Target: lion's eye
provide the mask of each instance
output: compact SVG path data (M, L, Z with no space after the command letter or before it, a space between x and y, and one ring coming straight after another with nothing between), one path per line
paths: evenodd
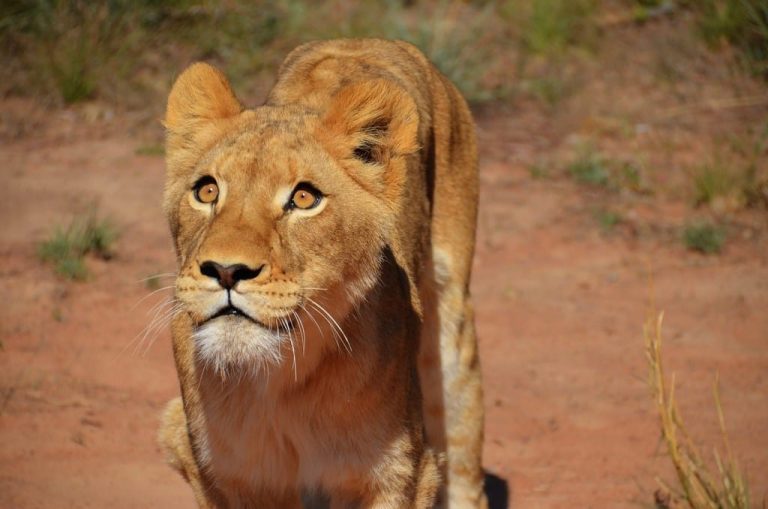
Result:
M210 204L215 202L219 195L219 188L214 178L206 175L197 181L193 188L195 197L200 202L206 204Z
M288 208L292 209L296 208L306 210L316 207L322 201L322 194L316 189L308 184L299 184L293 192L291 199L288 205Z

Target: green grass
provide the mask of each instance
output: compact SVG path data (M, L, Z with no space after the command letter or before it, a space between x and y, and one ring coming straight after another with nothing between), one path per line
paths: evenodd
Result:
M158 32L149 24L153 16L177 2L113 0L108 2L90 2L82 0L11 0L0 6L0 40L4 57L20 71L13 81L17 92L42 94L54 97L67 104L83 101L100 95L113 99L126 100L126 92L142 89L140 79L135 78L143 56L152 46Z
M520 2L510 1L506 2L510 11L522 9L524 13L522 17L521 40L524 49L531 53L551 56L562 54L570 47L575 46L589 47L593 44L597 33L594 18L597 5L594 0L531 0L523 6Z
M412 7L404 7L401 2L362 3L345 14L338 22L325 25L320 33L313 26L316 14L314 9L304 10L302 18L295 17L296 31L305 35L314 34L311 38L358 37L375 37L404 40L417 46L459 89L468 101L478 103L503 98L511 89L505 78L508 70L503 57L508 53L510 41L504 32L505 27L495 18L496 8L495 2L489 2L484 5L442 0L432 2L415 2ZM330 19L340 15L328 12ZM338 11L332 2L331 7L330 11Z
M65 104L96 97L144 105L139 98L149 94L157 104L161 103L174 76L188 63L204 59L224 68L245 99L260 97L286 54L297 45L312 40L345 37L376 37L404 39L418 46L458 87L470 101L479 102L501 98L510 91L507 56L512 43L505 24L495 16L498 2L472 3L443 0L413 3L410 7L398 1L359 3L330 1L290 0L276 2L177 0L164 3L152 0L96 2L57 0L11 0L0 5L0 54L17 70L0 89L23 94L41 94L55 97Z
M740 138L738 137L733 140L734 151L744 159L744 174L741 183L741 189L747 206L768 208L768 122L765 122L762 128L758 129L749 136Z
M600 209L595 211L594 216L598 224L603 232L608 233L623 221L623 217L618 212L606 209Z
M92 97L96 89L97 78L91 72L88 55L91 49L85 41L85 37L81 37L73 44L64 46L56 52L51 54L49 63L52 74L61 96L65 103L75 103Z
M739 186L738 181L728 166L722 161L716 158L716 160L706 163L695 169L692 176L692 180L694 188L694 202L696 206L709 204L719 197L726 197L731 196L739 191Z
M691 174L694 205L713 205L718 200L732 209L748 207L768 207L768 122L761 127L744 132L734 134L723 144L718 145L707 161L694 168Z
M638 193L648 193L651 191L643 181L642 171L640 166L632 162L626 162L621 165L619 172L619 179L621 187L625 188Z
M674 7L670 0L634 0L633 13L633 18L635 22L642 23L648 20L656 9L663 7L667 3Z
M550 174L550 169L547 164L542 162L538 162L528 166L528 170L531 178L536 179L542 179L547 178Z
M509 39L504 46L497 47L495 54L505 54L511 51L515 54L515 72L518 77L515 87L521 91L529 94L551 109L557 106L574 93L579 84L573 73L580 68L580 54L593 54L600 36L597 24L598 0L530 0L526 1L506 0L498 2L497 12L509 25Z
M505 82L499 82L496 75L504 75L503 62L497 52L503 51L503 41L499 40L498 33L494 31L494 12L493 5L489 4L482 8L472 10L468 7L456 3L438 2L436 7L419 14L408 24L402 24L402 14L391 10L388 23L391 28L384 31L383 37L403 39L420 48L427 56L459 89L470 102L482 102L497 99L508 93Z
M721 227L707 222L700 222L687 225L683 231L683 241L686 247L690 250L706 254L716 254L720 253L724 245L726 238L725 230Z
M136 148L135 153L137 155L144 156L157 157L165 155L165 147L161 144L149 144L147 145L143 145Z
M700 33L710 44L715 46L725 42L729 43L738 49L748 67L755 73L768 79L768 3L763 0L698 0L689 2L692 8L699 14L698 23Z
M516 62L521 80L540 101L556 106L573 88L566 74L552 76L551 68L525 77L527 55L542 58L563 68L573 49L595 49L599 39L598 0L506 0L463 2L459 0L356 2L293 0L270 2L199 0L111 0L107 2L88 2L84 0L10 0L0 3L0 56L7 60L10 78L0 85L0 92L52 96L67 104L97 97L146 107L148 94L155 105L161 105L171 81L183 66L194 60L208 60L224 68L245 99L261 97L268 81L287 52L298 44L311 40L339 37L371 37L400 38L416 44L455 83L472 103L505 99L517 86L511 77ZM748 53L750 62L768 72L768 4L762 0L690 0L684 4L697 11L702 34L714 44L723 39ZM648 9L663 3L658 0L633 0L636 7Z
M89 253L105 259L112 258L112 246L118 235L116 229L109 220L99 219L94 211L84 216L77 217L66 228L58 227L53 231L49 238L43 241L38 248L38 255L41 260L53 264L56 273L68 279L75 280L83 280L87 278L88 274L84 258Z
M750 207L757 207L768 208L768 177L765 165L761 168L756 164L748 166L747 171L742 189L746 205Z
M607 165L603 157L590 147L583 147L578 150L577 156L567 167L568 173L578 182L589 185L607 187L610 182L610 173Z
M561 78L554 76L545 76L537 78L533 78L526 81L525 85L531 93L536 98L549 108L553 108L559 104L566 96L568 92L566 82Z

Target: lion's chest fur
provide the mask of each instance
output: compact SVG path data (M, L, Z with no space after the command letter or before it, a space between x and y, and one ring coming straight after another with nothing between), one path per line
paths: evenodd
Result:
M265 401L263 396L248 394L246 390L241 388L219 401L212 398L205 402L207 418L201 438L201 456L206 466L219 482L280 487L298 477L298 457L296 444L302 442L302 436L307 433L307 429L296 429L284 412L272 402Z
M204 380L201 394L205 417L198 421L198 447L201 462L217 483L228 487L227 492L247 492L254 486L269 487L278 490L298 486L308 490L328 488L345 484L362 472L383 464L398 456L400 435L390 433L394 428L387 417L369 419L378 412L371 409L378 404L372 400L369 405L356 399L351 385L348 394L334 383L337 378L320 376L316 383L308 382L305 390L279 394L267 388L255 378L245 380L232 387L223 386L221 379ZM393 402L398 399L396 395L390 395Z
M256 385L241 382L240 387L236 387L227 395L204 398L206 421L201 442L201 457L209 470L220 482L241 484L251 486L269 486L281 488L296 484L311 486L319 484L321 472L337 470L333 454L327 454L327 450L332 448L335 441L325 428L321 433L312 429L316 416L299 415L294 407L263 391Z

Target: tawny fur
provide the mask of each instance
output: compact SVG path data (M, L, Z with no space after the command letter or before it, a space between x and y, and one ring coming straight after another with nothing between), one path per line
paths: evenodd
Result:
M179 77L170 94L165 120L167 131L167 175L164 204L180 264L175 294L179 307L172 323L173 349L183 397L171 401L163 417L159 440L170 462L190 484L200 507L299 507L326 498L332 507L427 508L437 505L464 508L486 507L481 464L483 405L469 282L474 245L477 199L477 161L473 121L464 99L416 48L405 43L376 40L341 40L306 44L290 53L264 106L248 111L235 97L224 75L206 64L194 64ZM257 276L241 281L228 293L200 269L204 261L258 267ZM290 209L286 204L298 183L309 183L323 194L319 206L309 210ZM194 199L194 184L204 175L216 179L219 200L209 205ZM211 318L229 300L252 317L226 316Z

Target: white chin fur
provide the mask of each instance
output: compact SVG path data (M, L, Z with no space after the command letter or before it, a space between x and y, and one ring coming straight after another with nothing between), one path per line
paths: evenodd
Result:
M241 317L229 316L223 316L206 323L193 334L199 359L217 374L222 377L235 373L240 373L244 370L254 375L258 374L281 362L281 346L282 339L280 333L267 329Z

